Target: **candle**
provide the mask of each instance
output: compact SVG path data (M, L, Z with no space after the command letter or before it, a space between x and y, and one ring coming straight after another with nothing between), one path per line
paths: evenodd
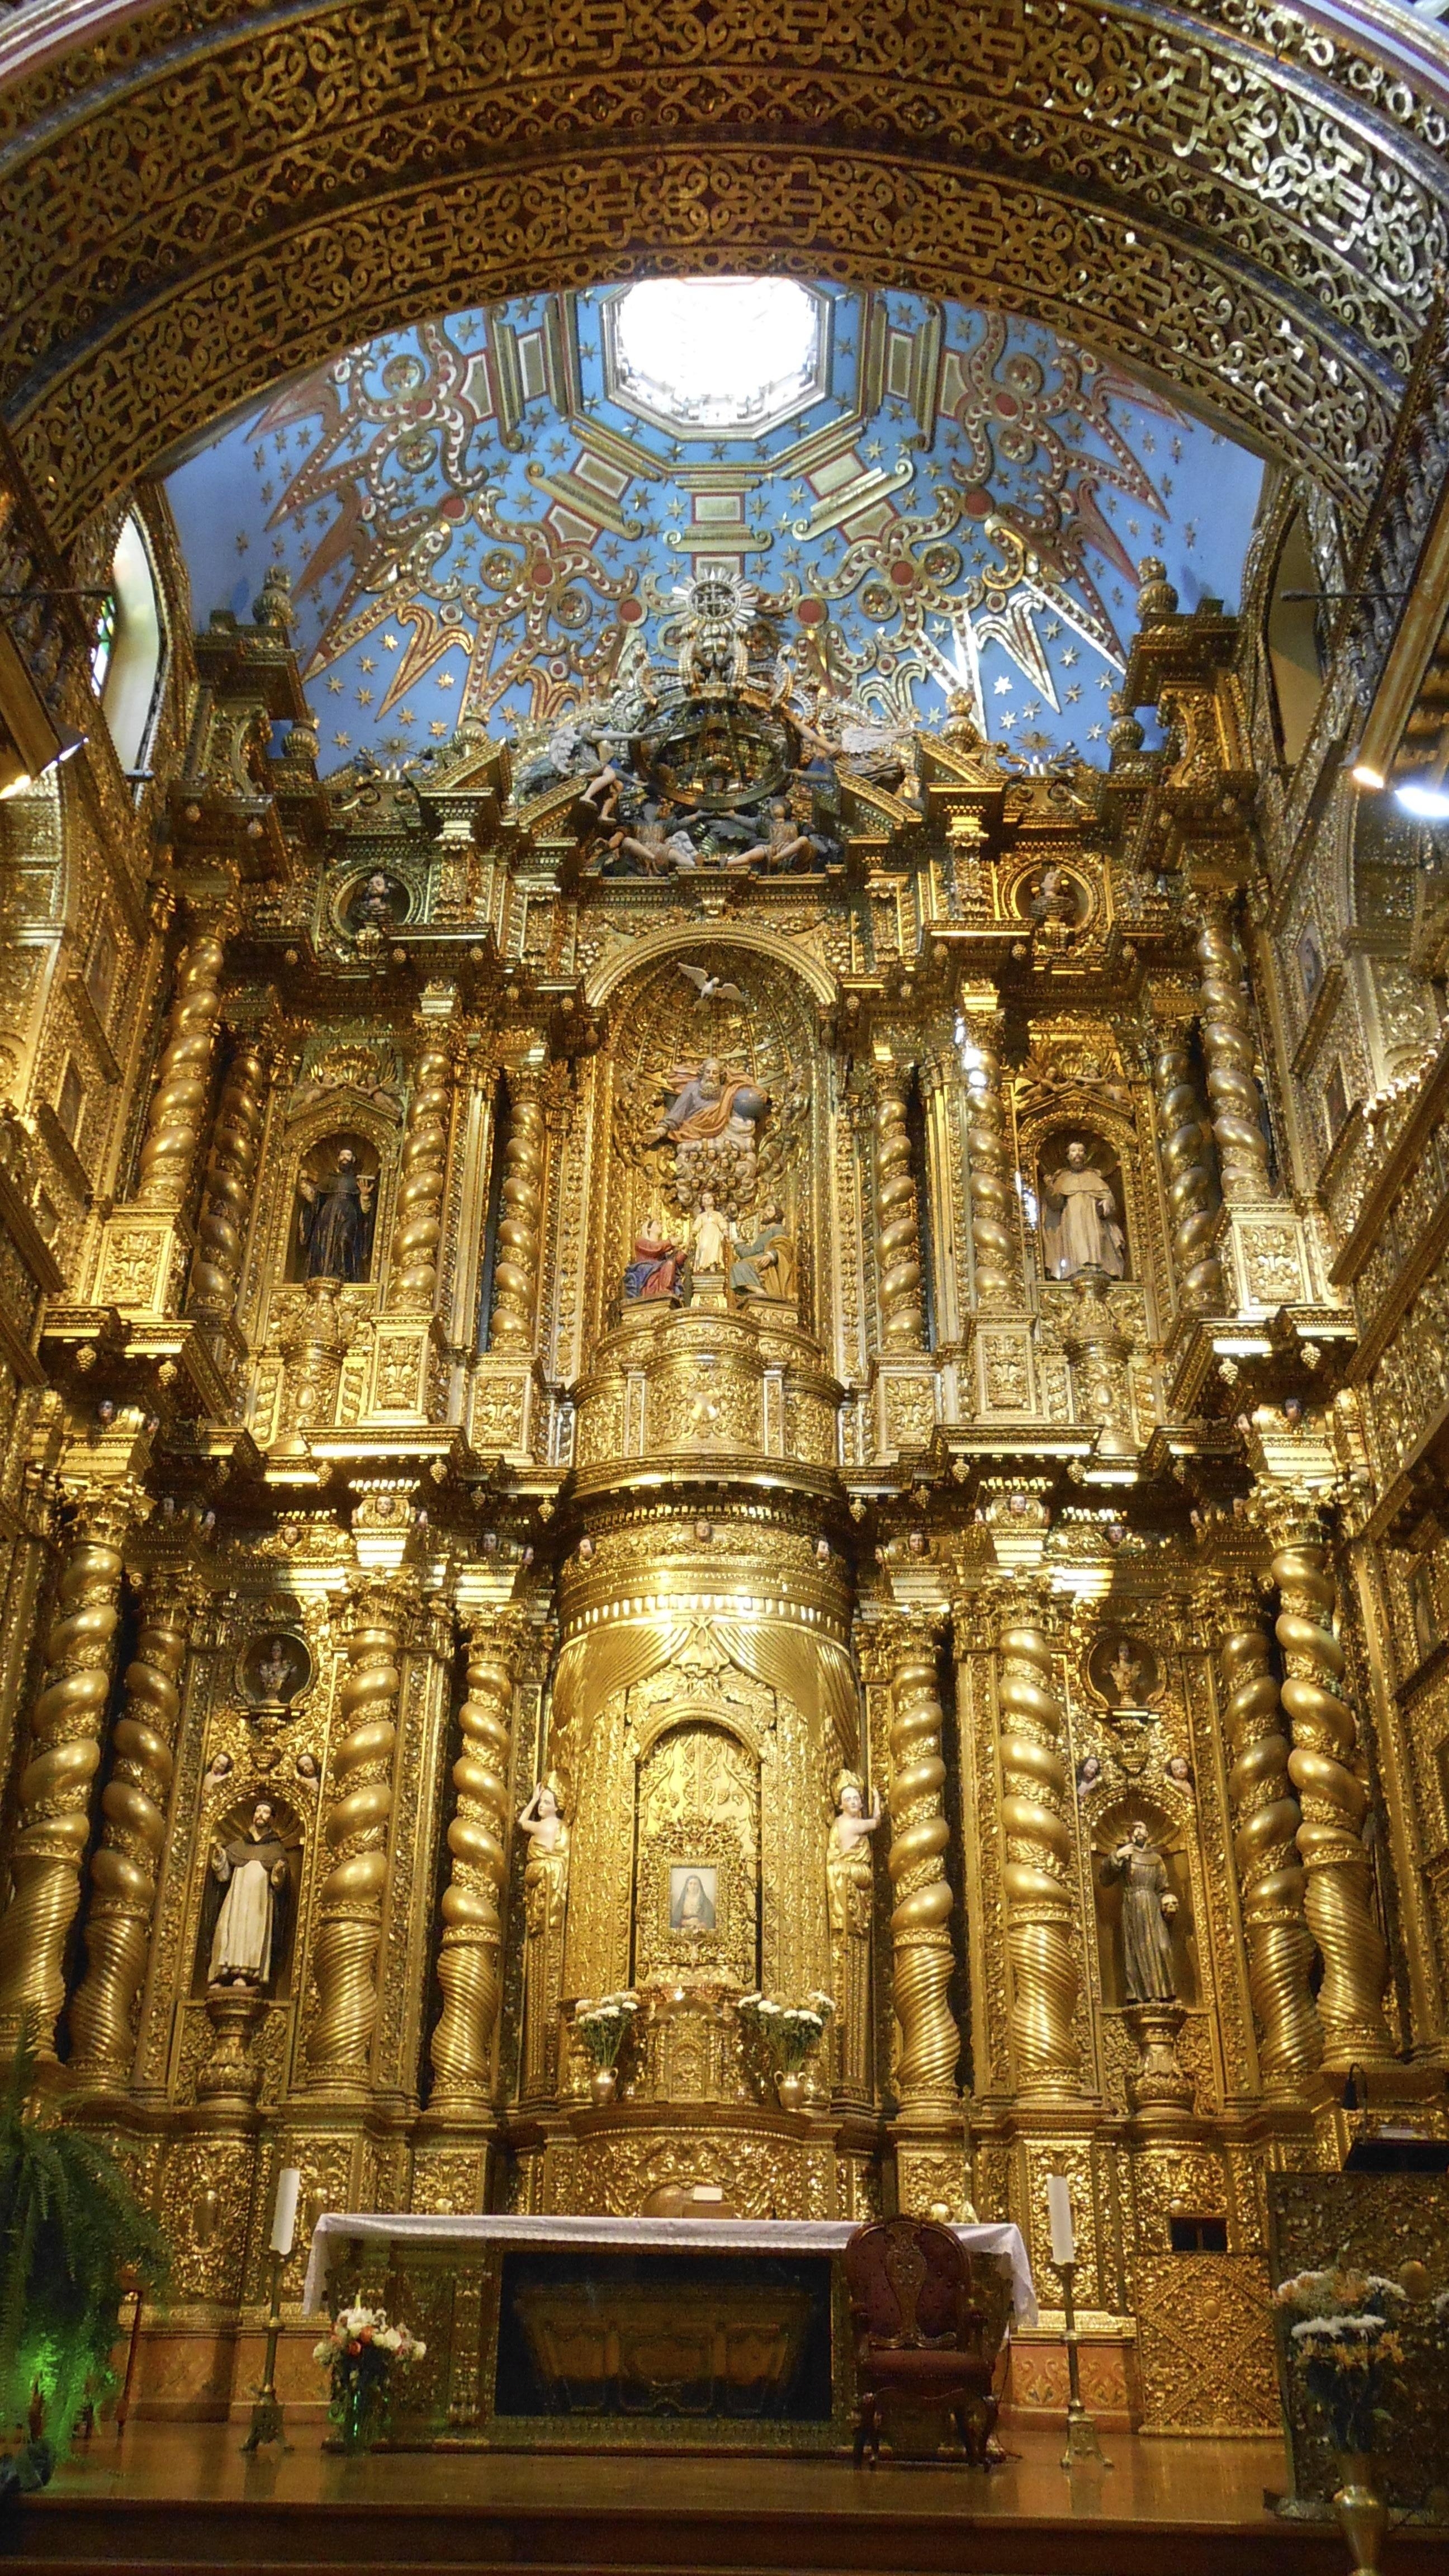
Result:
M301 2176L300 2169L289 2167L281 2169L278 2178L270 2243L272 2252L284 2258L290 2255L294 2241Z
M1070 2184L1064 2176L1050 2175L1047 2181L1047 2191L1052 2260L1058 2268L1074 2262L1075 2253Z

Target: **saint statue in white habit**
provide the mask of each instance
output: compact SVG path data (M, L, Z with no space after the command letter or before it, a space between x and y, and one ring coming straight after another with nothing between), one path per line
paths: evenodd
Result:
M271 1980L278 1925L278 1908L288 1881L286 1851L273 1828L273 1809L265 1800L257 1802L245 1835L212 1847L211 1874L225 1888L212 1939L208 1971L208 1983L265 1987Z

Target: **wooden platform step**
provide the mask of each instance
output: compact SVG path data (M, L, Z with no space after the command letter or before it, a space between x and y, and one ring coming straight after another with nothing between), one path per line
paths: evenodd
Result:
M214 2576L215 2570L242 2567L259 2576L335 2576L340 2567L375 2566L394 2576L447 2576L464 2566L480 2575L525 2568L534 2576L777 2576L808 2570L811 2576L1346 2576L1347 2557L1335 2529L1275 2522L1155 2525L1102 2512L1047 2518L944 2510L926 2501L896 2510L692 2512L682 2505L602 2510L425 2506L415 2504L147 2499L56 2494L30 2501L0 2524L0 2566L14 2576L123 2576L164 2568L169 2576ZM1384 2559L1384 2576L1441 2576L1449 2557L1443 2533L1392 2534Z

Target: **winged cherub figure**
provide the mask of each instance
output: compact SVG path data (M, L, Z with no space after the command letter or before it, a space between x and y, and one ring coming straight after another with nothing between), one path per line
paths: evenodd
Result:
M712 974L697 966L679 961L677 970L696 987L698 1002L737 1001L744 1009L753 1009L754 1005L750 998L737 984Z

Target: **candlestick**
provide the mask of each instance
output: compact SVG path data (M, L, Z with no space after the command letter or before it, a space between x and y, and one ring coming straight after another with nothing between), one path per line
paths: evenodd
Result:
M1054 2252L1053 2261L1061 2276L1064 2296L1064 2340L1067 2352L1069 2387L1066 2444L1060 2465L1068 2471L1085 2460L1092 2460L1105 2469L1113 2466L1102 2451L1095 2421L1080 2398L1078 2338L1074 2300L1075 2259L1059 2262ZM1068 2227L1070 2232L1070 2214L1068 2206Z
M281 2192L279 2187L277 2212L274 2216L273 2243L270 2258L270 2294L263 2382L253 2406L249 2430L241 2448L244 2453L255 2453L262 2443L274 2441L289 2449L283 2438L283 2410L276 2393L275 2377L277 2348L281 2327L281 2286L283 2269L291 2240L291 2229L295 2219L296 2194L293 2190L288 2226L288 2241L285 2250L279 2250L276 2243L281 2217Z

